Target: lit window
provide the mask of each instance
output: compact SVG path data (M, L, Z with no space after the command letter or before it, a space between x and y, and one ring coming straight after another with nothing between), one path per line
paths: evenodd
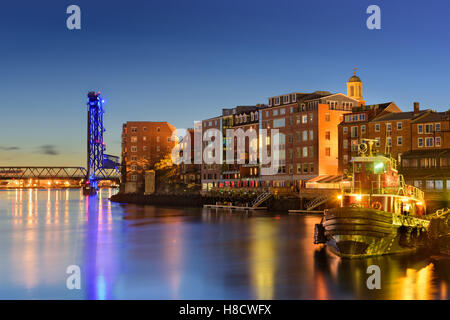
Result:
M433 147L434 143L432 142L434 142L434 138L430 137L427 137L425 141L426 148L427 147Z
M325 154L326 156L330 156L331 152L331 149L327 147L325 150Z
M441 145L441 138L440 137L436 137L435 139L435 143L436 147L440 147Z
M392 128L391 127L391 123L387 123L386 126L386 131L389 132L390 132Z
M440 123L436 123L435 126L435 130L436 132L440 132L441 130L441 124Z

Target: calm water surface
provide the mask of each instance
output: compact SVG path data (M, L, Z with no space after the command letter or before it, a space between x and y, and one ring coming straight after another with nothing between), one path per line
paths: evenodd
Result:
M313 244L313 226L321 220L319 216L295 216L260 212L251 214L208 211L200 209L160 208L149 206L122 205L111 203L107 198L115 192L105 188L98 196L84 197L79 190L0 190L0 298L7 299L368 299L448 299L450 295L450 260L440 257L432 259L415 255L382 257L355 261L341 260ZM368 290L366 286L366 268L372 264L380 265L382 272L382 290ZM77 265L81 267L82 283L81 290L67 290L66 285L68 265Z

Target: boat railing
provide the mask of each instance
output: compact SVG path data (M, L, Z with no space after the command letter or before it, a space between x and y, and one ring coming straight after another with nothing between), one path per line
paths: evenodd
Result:
M410 185L405 184L403 180L400 184L396 186L382 181L370 181L370 187L362 187L361 181L354 181L351 186L346 186L342 185L341 190L343 194L347 193L356 194L390 194L401 195L411 197L420 200L424 200L424 192L418 188Z

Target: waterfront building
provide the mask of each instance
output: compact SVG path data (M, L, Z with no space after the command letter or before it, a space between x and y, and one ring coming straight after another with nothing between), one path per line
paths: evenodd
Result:
M318 91L310 93L293 93L270 97L267 108L261 111L261 128L267 129L269 137L272 129L278 129L280 134L280 149L279 153L280 165L278 173L270 176L261 176L262 184L268 187L291 187L300 188L309 180L338 174L338 125L342 120L344 114L350 112L354 106L360 106L363 102L342 93L333 94L327 91Z
M375 117L379 117L379 119L383 119L383 116L400 113L402 112L394 102L386 102L388 103L356 106L352 108L352 112L344 114L343 120L338 126L338 155L339 153L338 168L339 172L343 172L347 168L352 157L358 155L358 147L362 139L376 138L381 139L381 122L373 125L369 125ZM378 142L375 148L380 148L380 142Z
M201 186L201 164L195 163L196 152L202 152L195 149L195 140L202 137L196 137L195 132L193 128L186 129L186 135L190 135L188 139L183 139L179 145L180 147L180 156L184 158L185 152L188 156L186 160L182 162L179 167L180 181L185 184L191 186Z
M222 167L222 163L205 163L203 155L203 150L208 147L209 142L204 139L206 131L210 129L222 131L221 129L222 125L222 119L221 115L216 117L210 118L202 121L202 159L201 172L202 190L209 190L215 187L218 187L218 183L220 179ZM211 158L216 155L210 154Z
M433 193L437 194L445 192L450 192L450 110L443 112L435 112L430 110L421 117L411 121L410 138L411 148L402 154L401 171L404 175L406 180L417 187L423 189L428 193Z
M143 188L144 180L144 172L153 168L154 165L164 158L169 156L176 143L176 139L173 139L172 135L176 129L174 126L167 122L137 121L131 121L123 124L122 133L122 183L125 187L125 193L136 192Z

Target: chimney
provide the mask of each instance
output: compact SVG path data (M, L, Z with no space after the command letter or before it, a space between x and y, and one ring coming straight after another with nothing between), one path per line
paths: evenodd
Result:
M414 114L418 114L420 109L419 108L419 102L414 102Z

